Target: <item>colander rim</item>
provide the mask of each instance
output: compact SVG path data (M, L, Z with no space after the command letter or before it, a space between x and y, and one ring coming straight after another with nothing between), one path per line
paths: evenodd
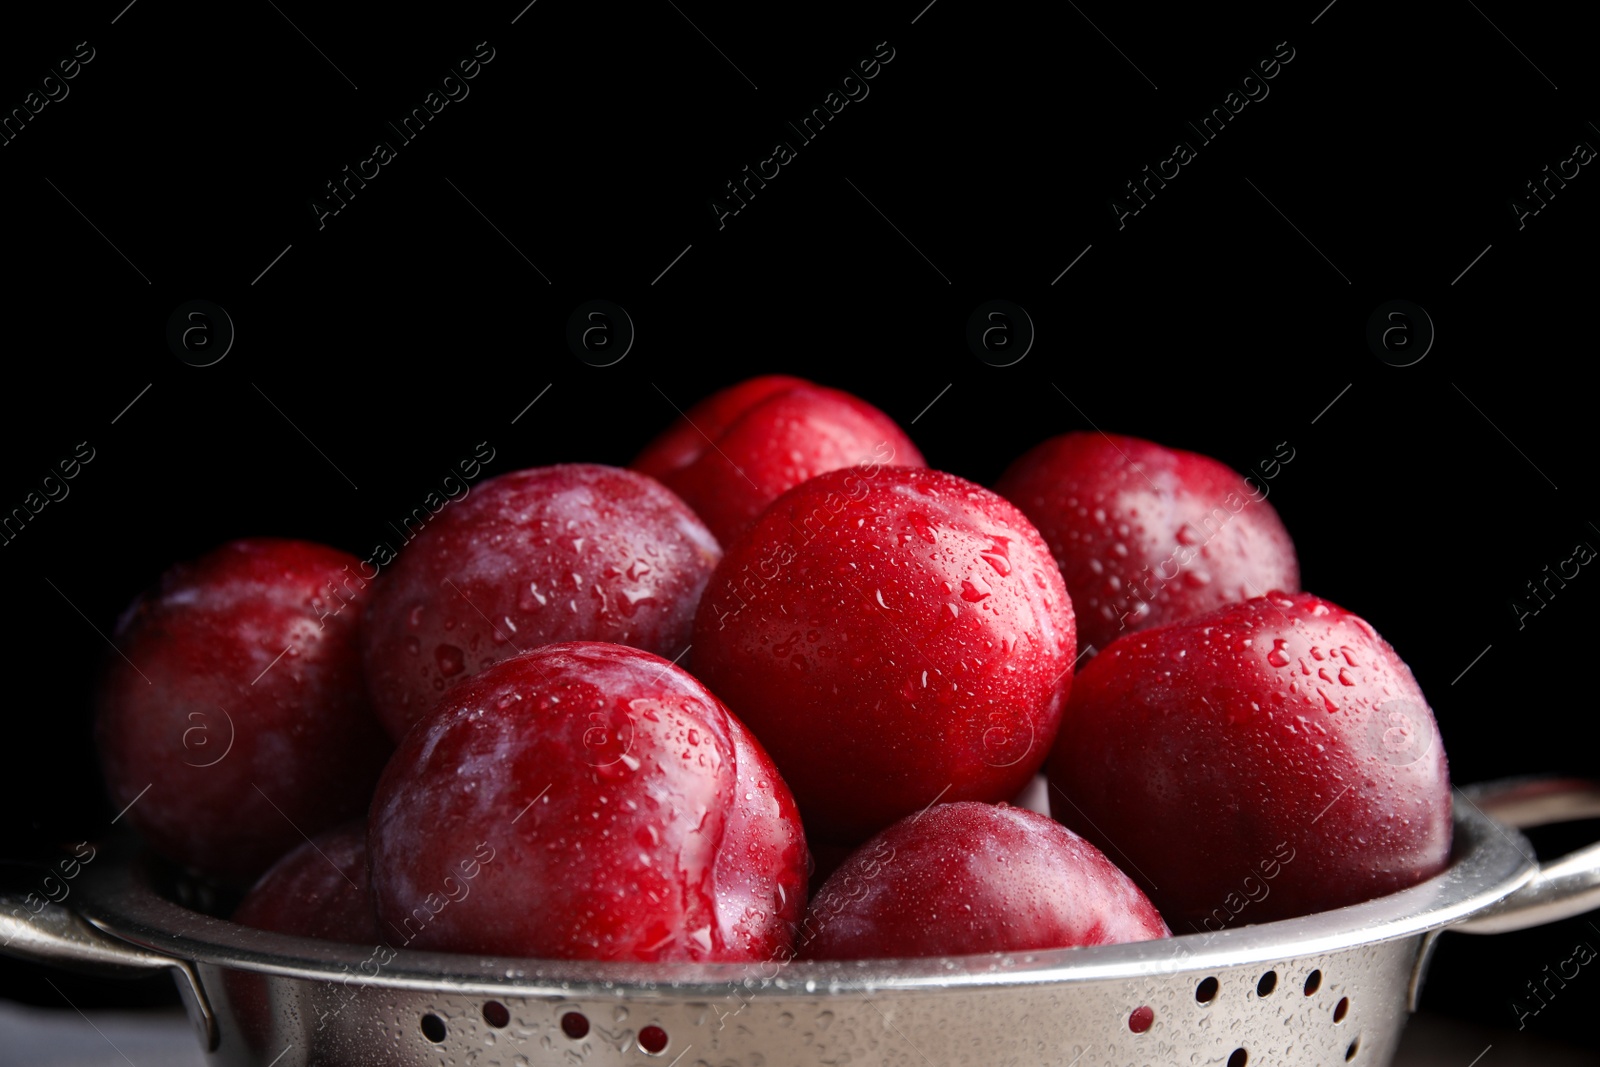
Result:
M77 911L104 932L174 960L303 979L388 988L441 990L501 997L724 997L736 991L742 996L872 993L896 989L963 989L1140 978L1248 964L1270 964L1423 934L1467 919L1525 885L1539 870L1532 847L1521 833L1492 820L1473 805L1455 803L1453 859L1444 872L1417 885L1370 901L1296 918L1128 944L920 959L746 963L618 963L478 956L316 940L251 929L183 906L157 891L157 867L147 854L113 855L85 870Z

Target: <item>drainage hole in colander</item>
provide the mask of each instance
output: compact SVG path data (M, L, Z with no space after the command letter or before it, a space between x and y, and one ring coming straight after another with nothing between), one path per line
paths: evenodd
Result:
M562 1015L560 1022L561 1029L568 1038L575 1040L585 1037L589 1031L589 1022L585 1015L580 1012L570 1011Z
M666 1049L669 1039L665 1030L658 1025L649 1025L640 1030L637 1039L639 1049L649 1055L659 1055Z
M1260 979L1257 986L1257 992L1259 997L1265 997L1273 993L1276 987L1277 979L1276 971L1267 971Z
M447 1034L447 1029L443 1020L436 1015L430 1013L421 1018L420 1027L423 1034L429 1041L436 1044L444 1041Z
M1198 1003L1209 1003L1213 1001L1217 994L1219 987L1218 980L1214 977L1207 977L1197 985L1195 996Z
M1353 1059L1359 1050L1360 1040L1358 1036L1356 1039L1351 1042L1346 1051L1345 1058L1348 1061Z
M1307 977L1304 988L1304 992L1306 996L1314 995L1320 987L1322 977L1320 969L1311 972Z
M1248 1054L1246 1050L1242 1048L1237 1048L1230 1056L1227 1062L1227 1067L1244 1067L1248 1062Z
M1128 1024L1130 1031L1136 1034L1141 1034L1149 1030L1153 1022L1154 1014L1153 1009L1148 1006L1140 1006L1131 1013L1128 1020Z
M495 1001L488 1001L483 1005L482 1014L484 1021L490 1026L497 1029L506 1027L510 1020L509 1010L502 1003Z
M1333 1013L1333 1019L1335 1023L1342 1022L1348 1014L1349 1008L1349 999L1346 997L1340 1000L1335 1007Z

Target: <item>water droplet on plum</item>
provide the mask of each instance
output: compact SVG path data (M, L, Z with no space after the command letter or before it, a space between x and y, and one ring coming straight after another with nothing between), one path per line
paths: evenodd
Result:
M435 648L435 659L442 676L447 677L453 676L461 672L464 667L464 653L459 647L447 644L441 644Z

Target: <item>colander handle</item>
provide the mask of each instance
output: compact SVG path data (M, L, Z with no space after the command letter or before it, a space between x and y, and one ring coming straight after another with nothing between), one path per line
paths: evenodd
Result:
M1496 904L1450 929L1471 933L1488 934L1517 931L1575 916L1600 906L1600 843L1595 843L1542 866L1531 881ZM1600 783L1581 779L1519 778L1486 783L1461 790L1466 799L1496 821L1518 829L1583 819L1600 818Z
M103 932L71 908L48 898L53 886L69 889L58 873L31 865L5 864L14 870L5 872L0 889L0 954L67 970L109 977L137 977L163 971L173 973L182 1000L206 1050L217 1049L220 1032L205 992L189 962L154 953Z
M157 955L105 934L68 908L49 902L35 914L32 909L38 906L38 901L28 899L34 895L0 893L0 953L33 962L106 977L137 977L179 965L179 961Z

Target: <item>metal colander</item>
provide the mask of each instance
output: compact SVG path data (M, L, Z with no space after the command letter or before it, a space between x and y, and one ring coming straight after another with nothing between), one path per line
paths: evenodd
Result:
M1525 928L1600 907L1600 844L1541 867L1517 826L1600 816L1600 785L1574 781L1522 780L1457 792L1454 859L1447 871L1420 885L1370 902L1291 920L1127 945L905 961L639 965L491 958L329 943L251 930L182 906L162 891L158 868L145 860L106 858L86 867L74 883L73 906L21 909L22 894L0 894L0 935L11 954L55 965L128 975L170 969L212 1064L265 1067L399 1066L525 1067L562 1064L706 1067L1009 1065L1055 1064L1093 1067L1387 1064L1416 1000L1434 940L1445 929L1487 933Z

